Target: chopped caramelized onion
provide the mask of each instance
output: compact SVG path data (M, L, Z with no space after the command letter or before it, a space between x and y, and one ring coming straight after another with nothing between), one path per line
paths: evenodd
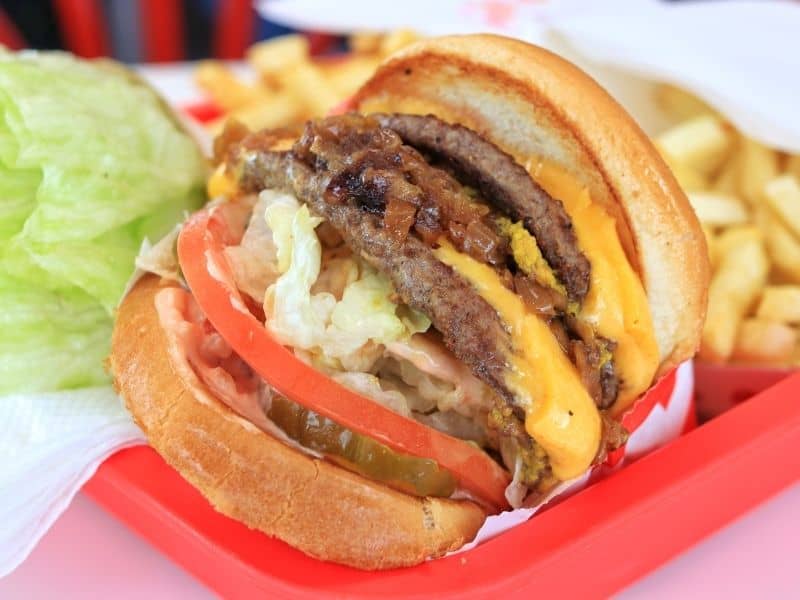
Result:
M392 197L387 204L384 216L384 227L391 232L396 239L403 240L407 236L410 229L414 223L417 210L416 206L410 202L396 197Z
M213 159L215 165L225 162L227 152L229 148L243 140L250 132L249 128L240 121L230 117L225 123L222 133L215 138L213 142Z
M553 289L542 286L531 277L518 272L514 278L514 289L523 299L529 307L533 309L536 313L545 317L553 317L563 312L566 305L566 298Z
M562 351L566 354L569 352L570 340L565 325L561 319L554 318L549 321L548 325L551 331L556 338Z
M575 364L584 386L597 405L602 402L602 391L599 370L595 360L590 355L584 342L579 340L573 340L571 346Z
M614 450L622 446L628 441L629 435L628 431L616 420L609 416L605 411L601 411L602 428L601 441L599 446L598 453L594 461L596 465L605 461L609 452Z
M448 237L453 244L458 248L462 248L466 237L466 227L462 224L454 221L448 222L447 229Z
M315 231L320 241L325 248L337 248L343 243L343 239L332 225L326 221L324 221L318 225Z
M476 192L464 186L447 170L431 166L417 150L404 144L395 132L379 127L368 118L346 115L336 119L309 123L304 134L293 150L297 157L310 162L324 161L326 168L334 173L325 191L325 201L334 204L352 203L366 212L383 215L385 227L401 240L413 229L425 243L433 245L444 232L458 248L481 262L495 266L504 264L508 249L506 240L486 221L492 209L476 198Z
M469 222L466 228L466 233L463 244L466 252L475 259L491 265L498 265L504 262L507 250L507 246L503 238L491 227L485 223L479 220L474 220Z

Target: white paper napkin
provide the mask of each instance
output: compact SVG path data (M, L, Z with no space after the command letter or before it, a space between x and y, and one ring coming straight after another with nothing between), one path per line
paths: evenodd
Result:
M103 460L121 448L144 442L143 433L134 425L111 386L70 391L34 394L18 394L0 397L0 530L0 577L9 573L23 561Z
M694 408L692 401L694 389L694 374L692 362L688 361L681 364L676 371L675 382L666 407L658 403L634 432L632 432L625 447L624 459L614 466L601 465L574 479L560 483L538 504L529 508L520 508L488 516L473 540L450 554L456 554L466 551L525 522L555 498L569 496L618 469L630 461L635 460L677 438L683 430L690 410Z

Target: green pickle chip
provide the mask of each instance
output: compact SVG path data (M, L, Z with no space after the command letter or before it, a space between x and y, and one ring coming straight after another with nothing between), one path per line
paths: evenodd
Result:
M351 471L404 492L419 496L449 497L455 490L457 482L452 474L438 465L434 460L401 454L366 436L354 432L317 413L277 395L272 401L268 414L269 418L291 438L307 448L323 454L327 459Z

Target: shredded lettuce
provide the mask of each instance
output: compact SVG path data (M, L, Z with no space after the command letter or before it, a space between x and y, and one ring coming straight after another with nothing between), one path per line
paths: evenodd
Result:
M0 392L49 390L102 383L108 379L101 364L108 350L113 311L133 270L135 257L143 239L159 240L186 212L202 204L206 165L193 140L186 134L158 96L128 71L107 63L82 61L60 53L1 53L0 58L0 311L3 327L0 336Z
M362 372L340 372L333 375L333 379L348 388L383 405L397 413L407 417L411 417L411 410L405 397L401 392L391 389L384 389L381 385L380 379L374 375Z
M322 220L310 215L307 207L289 195L268 191L262 193L261 200L266 200L265 219L271 231L277 251L280 275L275 283L268 288L265 300L267 326L273 335L284 344L315 353L325 361L337 360L342 368L359 365L359 370L366 370L381 354L379 345L389 343L428 329L430 322L425 316L404 306L392 302L393 289L389 280L370 266L359 262L358 277L345 286L340 301L328 291L312 292L312 287L319 277L322 264L322 247L315 230Z

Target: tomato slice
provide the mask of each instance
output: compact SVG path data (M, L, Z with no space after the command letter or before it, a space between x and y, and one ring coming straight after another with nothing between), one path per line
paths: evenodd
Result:
M265 326L250 313L234 283L232 272L222 250L237 237L226 204L195 213L185 224L179 237L177 248L181 270L199 306L216 329L246 363L280 393L291 400L325 416L351 430L370 437L399 452L418 457L433 459L457 478L461 486L489 505L499 509L508 507L504 492L509 482L509 474L479 448L407 418L345 387L296 358L291 351L272 338Z

